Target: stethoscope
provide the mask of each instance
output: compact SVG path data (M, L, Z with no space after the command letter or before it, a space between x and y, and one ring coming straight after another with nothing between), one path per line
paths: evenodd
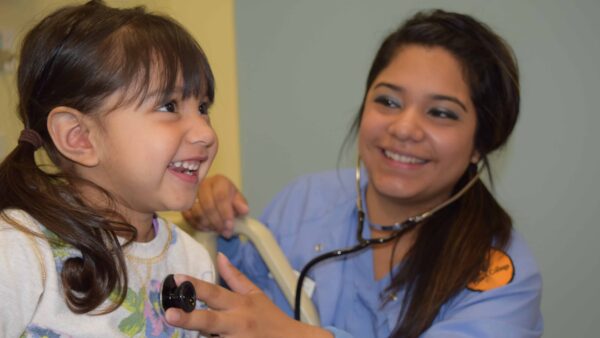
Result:
M348 255L365 249L371 246L376 245L383 244L399 238L433 215L436 212L452 203L462 196L467 190L471 188L478 179L482 169L478 168L474 177L463 187L455 194L439 205L421 214L409 218L403 221L387 226L369 223L371 228L382 231L394 231L389 236L378 238L370 238L366 239L362 236L366 217L363 208L360 186L361 171L360 168L360 157L358 161L355 174L357 195L356 204L358 217L357 224L357 244L351 247L337 249L318 256L309 261L303 268L299 275L295 295L294 318L300 321L301 296L301 292L304 280L312 267L321 262L328 259Z

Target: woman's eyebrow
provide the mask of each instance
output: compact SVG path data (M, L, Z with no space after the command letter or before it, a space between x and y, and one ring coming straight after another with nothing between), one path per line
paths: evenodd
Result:
M385 82L380 82L374 86L375 89L381 87L385 87L394 91L400 93L405 91L405 88L401 86L400 86Z
M433 94L435 95L431 95L431 98L435 100L437 100L448 101L453 102L458 105L466 112L468 112L468 109L467 109L465 104L457 98L456 97L438 94Z

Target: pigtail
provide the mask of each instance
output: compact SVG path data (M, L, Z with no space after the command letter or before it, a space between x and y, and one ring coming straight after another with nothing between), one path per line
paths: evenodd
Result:
M17 146L4 160L0 166L0 216L17 229L41 237L47 237L42 234L19 224L5 213L10 209L22 209L52 232L52 237L47 238L53 246L72 247L81 251L81 256L66 259L61 272L62 283L68 307L75 313L87 313L101 305L113 291L116 295L115 301L100 312L109 312L115 309L122 303L126 294L127 276L125 262L115 230L130 234L130 239L135 238L135 228L122 222L111 222L106 220L119 218L108 210L97 211L86 205L72 185L75 180L79 184L93 184L62 173L47 173L36 164L35 155L37 145L27 140L22 135Z
M38 196L39 184L43 180L44 172L40 170L35 161L35 152L39 146L33 142L25 141L21 137L17 145L12 152L7 155L0 165L0 210L4 210L10 208L17 208L21 205L28 204L29 200L33 206Z

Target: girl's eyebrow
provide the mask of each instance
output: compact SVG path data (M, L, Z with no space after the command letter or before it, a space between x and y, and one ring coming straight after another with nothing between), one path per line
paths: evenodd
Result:
M444 95L440 94L433 94L429 97L434 100L449 101L459 105L465 112L469 112L466 106L462 101L457 98L453 96ZM389 83L385 82L380 82L374 86L374 89L381 87L387 88L398 93L402 93L406 91L404 87Z
M183 92L183 88L177 85L167 96L161 88L149 90L146 95L142 96L137 99L138 103L138 107L146 103L151 104L149 103L156 104L164 104L160 101L171 99L174 94L181 93Z
M159 97L170 96L177 93L183 93L183 88L179 86L178 86L174 88L173 89L168 95L164 95L164 93L162 89L155 89L151 91L150 91L145 95L145 99L147 99L155 97Z

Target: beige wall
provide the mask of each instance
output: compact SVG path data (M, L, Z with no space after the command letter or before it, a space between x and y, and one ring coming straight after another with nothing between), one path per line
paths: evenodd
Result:
M237 85L235 51L234 0L148 0L144 1L122 0L106 1L110 5L127 7L141 4L145 5L151 10L168 14L183 24L195 37L200 43L208 57L216 77L216 101L211 111L211 118L220 140L220 148L211 172L225 173L241 186L238 116ZM14 35L13 51L25 32L38 20L50 11L65 4L75 3L74 1L58 0L30 0L26 1L10 0L1 0L0 5L0 31ZM17 100L15 86L15 70L3 71L0 67L0 158L2 158L15 146L17 138L22 126L16 115Z

